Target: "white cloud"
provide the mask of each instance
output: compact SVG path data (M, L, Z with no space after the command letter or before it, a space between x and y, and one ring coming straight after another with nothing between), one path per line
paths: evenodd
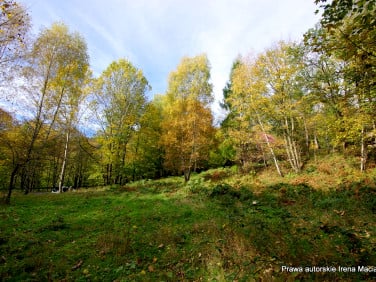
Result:
M212 81L214 85L216 100L221 100L222 90L228 78L233 61L238 54L245 54L252 50L258 52L269 46L274 42L283 39L297 39L307 30L315 24L319 17L313 14L316 8L312 0L201 0L184 1L180 0L92 0L83 0L79 1L71 0L30 0L31 13L33 21L38 28L42 24L47 26L54 21L61 20L82 34L87 40L92 67L97 75L104 70L110 62L121 57L127 58L144 71L153 88L153 93L163 93L167 85L167 79L169 72L174 70L183 56L192 56L205 52L208 56L212 66Z

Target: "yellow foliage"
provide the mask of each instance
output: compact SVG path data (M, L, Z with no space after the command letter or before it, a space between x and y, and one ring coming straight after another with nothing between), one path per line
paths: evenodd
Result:
M209 158L209 152L215 132L212 124L213 120L211 112L208 106L212 98L212 89L211 85L208 81L210 77L208 62L206 56L203 55L192 58L184 58L176 71L171 73L169 83L168 91L163 106L163 115L161 143L165 150L165 164L168 169L177 172L188 172L188 176L192 169L200 167L200 162Z

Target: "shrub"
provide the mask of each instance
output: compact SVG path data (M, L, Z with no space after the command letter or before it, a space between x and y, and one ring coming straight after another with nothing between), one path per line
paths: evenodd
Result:
M231 175L231 171L224 169L218 169L209 172L205 174L204 175L203 177L205 181L210 181L217 182L226 178Z
M239 192L234 190L229 184L223 183L224 184L219 184L215 186L210 194L211 197L214 197L226 195L230 195L237 198L240 198L240 194Z
M202 178L198 178L196 179L192 179L186 184L188 189L190 193L196 194L202 192L203 188Z

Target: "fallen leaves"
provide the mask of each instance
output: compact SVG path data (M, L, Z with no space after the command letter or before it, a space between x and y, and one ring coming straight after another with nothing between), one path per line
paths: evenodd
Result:
M81 258L71 269L72 271L76 270L82 266L83 262L83 261Z
M334 212L339 215L342 216L346 215L345 214L345 211L343 210L336 210L335 208Z

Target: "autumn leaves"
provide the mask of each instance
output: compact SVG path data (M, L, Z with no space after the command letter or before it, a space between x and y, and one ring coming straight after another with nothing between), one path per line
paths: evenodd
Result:
M101 158L106 184L116 183L120 184L131 179L137 179L148 170L156 173L163 168L162 173L177 174L184 173L185 181L189 180L191 172L200 168L208 159L215 130L212 124L213 119L210 108L210 104L213 99L212 94L212 86L209 82L210 76L209 62L204 54L193 58L183 58L176 71L172 72L169 79L169 86L166 95L158 96L151 102L146 102L146 92L149 88L147 81L140 70L136 69L131 63L125 60L120 60L111 64L98 80L96 95L96 105L97 113L100 117L102 128L98 135L100 145Z

